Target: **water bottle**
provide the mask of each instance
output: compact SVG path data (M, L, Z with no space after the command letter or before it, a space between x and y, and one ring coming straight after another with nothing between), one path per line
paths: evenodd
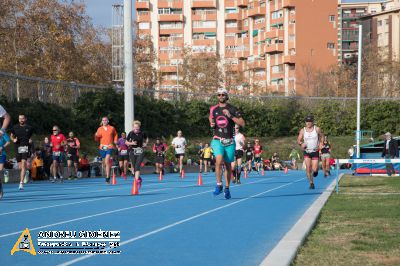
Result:
M5 170L4 173L4 183L8 183L9 181L9 174L8 170Z
M24 182L25 184L28 183L29 179L29 170L26 170L25 177L24 178Z

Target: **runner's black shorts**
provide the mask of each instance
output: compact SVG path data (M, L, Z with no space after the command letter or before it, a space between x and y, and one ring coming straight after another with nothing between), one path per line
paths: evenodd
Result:
M318 151L309 152L305 151L304 152L304 158L311 158L313 160L319 160L319 155Z
M238 159L243 157L243 150L235 150L235 155L236 159Z
M139 155L134 155L134 154L132 151L129 156L130 160L135 172L141 170L141 165L144 159L145 154L144 153L144 152Z
M178 153L180 154L175 154L175 156L178 160L182 155L184 158L184 154L182 153Z
M28 160L26 159L30 158L30 154L29 152L27 153L16 153L16 158L17 162L21 162L23 160Z
M73 161L74 163L78 163L79 161L78 155L77 154L73 154L67 153L67 160L69 161Z
M129 161L129 155L119 155L118 157L118 161L126 161L124 160Z
M203 158L204 161L210 162L211 160L211 158Z
M165 157L163 156L156 156L156 158L155 162L158 164L164 164Z

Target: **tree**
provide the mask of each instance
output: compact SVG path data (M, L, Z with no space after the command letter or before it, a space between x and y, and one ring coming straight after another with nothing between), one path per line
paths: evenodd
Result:
M140 36L137 35L134 42L134 61L135 69L134 73L136 82L136 88L140 90L145 90L154 89L157 85L159 74L155 68L156 54L154 50L154 46L150 35L146 35Z
M219 56L213 53L207 52L200 52L196 53L192 52L191 47L185 47L184 52L182 68L182 72L183 80L181 84L184 88L184 90L191 92L211 93L216 91L217 88L222 85L223 79L223 74L220 68L220 60Z
M92 83L103 84L109 82L111 77L110 45L101 39L101 31L92 26L86 12L84 4L72 1L42 0L0 0L0 39L0 69L30 76L37 76L49 79L67 80L84 83Z

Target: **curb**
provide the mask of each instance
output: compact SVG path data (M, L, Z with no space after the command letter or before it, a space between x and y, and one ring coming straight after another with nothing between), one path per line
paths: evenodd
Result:
M334 178L329 186L307 210L291 229L286 234L273 249L264 259L260 264L262 266L271 266L290 265L293 260L296 256L299 248L302 244L310 232L313 228L317 220L322 209L327 201L334 190L336 186L336 178ZM345 174L340 174L339 179Z

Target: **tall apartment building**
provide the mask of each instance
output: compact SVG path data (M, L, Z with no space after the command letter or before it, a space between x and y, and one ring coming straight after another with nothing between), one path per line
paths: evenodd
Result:
M313 71L325 69L329 66L337 63L338 54L337 31L337 0L136 0L136 7L139 36L150 35L158 58L157 67L164 77L159 85L160 89L176 90L179 86L179 65L182 61L182 51L185 46L191 46L193 53L199 52L216 53L221 57L226 75L231 75L230 71L241 71L246 81L236 85L237 90L247 93L251 93L252 86L256 86L264 93L271 93L285 95L313 95L304 84L307 77L307 71Z
M339 0L338 16L339 20L339 33L338 37L339 43L339 61L344 64L353 64L357 62L358 46L358 30L359 18L368 15L372 15L383 11L392 9L400 5L400 0Z
M400 62L400 4L395 8L389 9L373 14L368 15L360 18L363 24L365 40L370 43L376 46L383 56L387 56L391 60Z

